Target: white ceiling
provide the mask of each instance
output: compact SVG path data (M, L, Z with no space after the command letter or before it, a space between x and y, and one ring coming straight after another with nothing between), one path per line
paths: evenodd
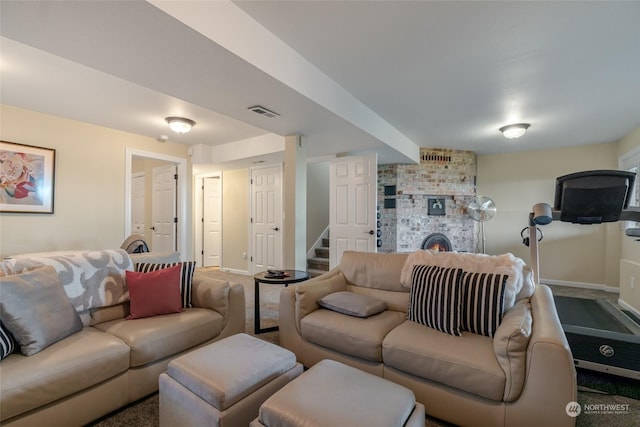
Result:
M345 152L378 151L381 163L415 161L419 146L465 149L484 154L618 141L640 123L640 1L571 2L415 1L176 1L20 2L0 1L0 99L2 103L148 136L169 134L164 116L183 115L198 122L191 134L169 136L174 142L214 146L266 134L303 134L310 158ZM496 129L512 122L531 122L529 133L517 140L505 140ZM264 118L246 109L258 103L282 115L274 119Z

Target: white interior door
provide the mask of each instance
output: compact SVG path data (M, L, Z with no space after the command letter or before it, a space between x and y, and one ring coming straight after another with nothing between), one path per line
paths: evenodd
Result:
M203 256L202 265L206 267L209 266L220 266L221 248L221 222L222 212L221 208L222 204L221 193L221 180L219 176L214 177L207 177L203 179Z
M343 252L347 250L353 250L367 252L377 252L376 239L377 161L376 153L371 155L338 158L332 161L330 167L330 268L337 266Z
M251 173L251 227L252 245L251 268L252 274L269 269L283 269L282 220L282 165L261 168L252 168Z
M176 229L177 225L176 202L177 174L177 168L174 164L168 166L158 167L153 169L152 204L153 208L152 217L153 226L152 243L152 251L172 251L176 250Z
M131 224L131 233L133 233L145 235L145 172L140 172L132 175L131 206L132 213L131 216L132 223Z

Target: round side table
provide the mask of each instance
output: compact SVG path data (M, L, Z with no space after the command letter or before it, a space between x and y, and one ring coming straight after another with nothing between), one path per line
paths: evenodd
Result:
M309 279L309 276L307 272L298 270L282 270L285 274L282 276L275 276L266 271L258 273L254 275L254 324L255 334L257 334L279 330L278 326L263 328L260 327L260 298L259 287L260 283L283 285L286 287L290 284L298 283Z

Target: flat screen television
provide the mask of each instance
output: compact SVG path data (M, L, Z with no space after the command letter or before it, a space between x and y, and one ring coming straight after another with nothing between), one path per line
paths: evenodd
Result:
M615 222L619 220L622 210L628 207L633 188L636 173L616 170L594 170L569 174L556 178L556 184L554 206L554 210L560 211L560 221L582 224L596 224L604 222Z

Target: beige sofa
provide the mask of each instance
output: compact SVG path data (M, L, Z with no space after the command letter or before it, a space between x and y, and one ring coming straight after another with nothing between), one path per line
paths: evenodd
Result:
M566 414L566 405L576 400L576 376L572 356L558 318L550 289L543 285L534 286L530 271L522 261L508 254L497 257L475 254L435 253L428 251L419 251L413 254L385 254L349 252L344 253L339 266L321 276L295 286L283 289L280 298L280 338L282 346L294 352L304 367L311 367L323 359L333 359L388 379L411 389L430 415L458 425L493 426L573 426L576 420ZM456 337L408 319L411 293L413 267L421 264L460 267L473 272L506 272L510 274L504 294L504 316L493 337L468 332ZM369 317L357 317L319 306L318 299L342 291L369 296L386 303L386 310ZM507 259L509 266L500 265Z
M112 289L118 280L91 265L78 266L74 259L83 254L74 253L38 254L17 257L23 261L57 265L56 269L58 276L67 273L103 275L102 282L106 291L101 297L106 299L115 297L119 303L111 305L78 310L82 324L80 330L30 356L25 356L16 351L0 362L0 424L10 426L75 426L83 425L158 390L158 378L171 360L191 350L245 330L245 303L243 286L204 277L196 272L193 278L192 307L176 313L132 320L124 319L129 313L128 293L120 295ZM108 255L117 260L119 268L131 269L136 262L162 263L179 261L179 253L157 254L152 253L130 254L118 249ZM45 259L58 257L53 263ZM91 299L96 299L98 294L94 291Z

